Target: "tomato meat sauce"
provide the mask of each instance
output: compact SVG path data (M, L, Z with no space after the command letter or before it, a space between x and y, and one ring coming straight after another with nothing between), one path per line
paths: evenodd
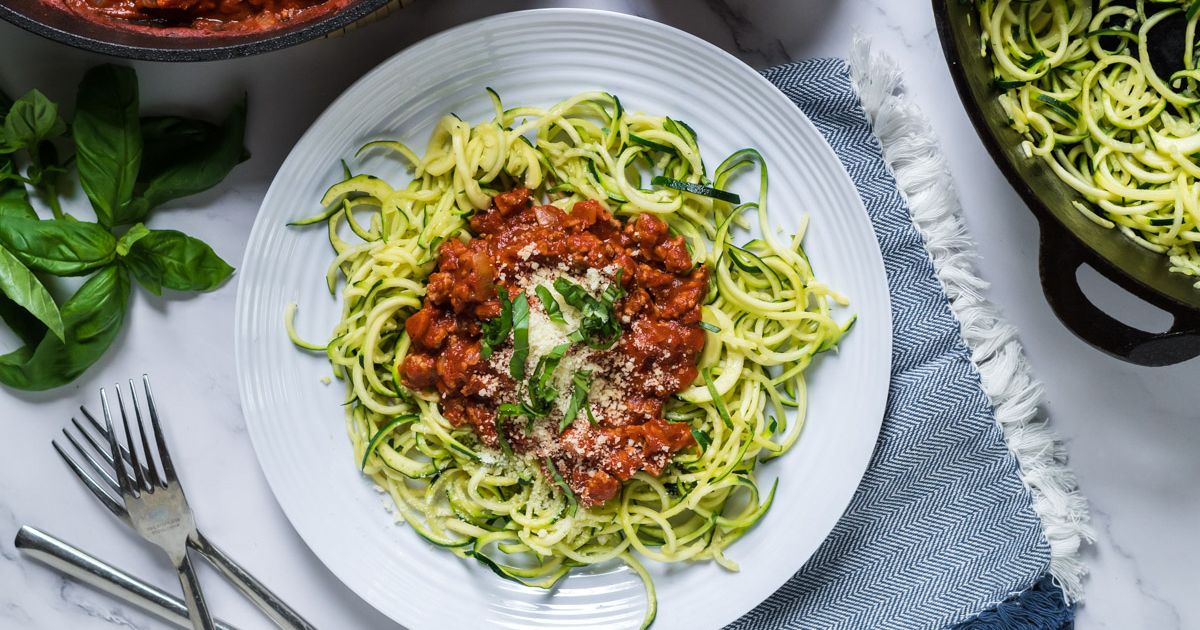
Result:
M471 241L450 240L440 246L436 271L430 275L423 306L404 323L412 344L400 370L406 386L439 392L441 412L455 426L469 425L485 444L496 449L507 444L516 453L530 454L553 464L584 508L601 504L618 495L622 483L640 470L658 476L676 452L696 444L686 423L670 423L663 418L663 405L669 397L689 387L697 379L697 359L706 337L699 323L709 281L707 266L694 265L682 237L670 235L665 222L647 213L622 224L595 201L580 201L567 212L555 206L535 204L528 189L518 189L496 195L490 207L470 218ZM512 300L524 294L530 306L530 338L544 336L549 320L534 287L552 285L554 277L568 278L598 293L600 283L619 284L622 294L611 307L621 327L621 336L607 349L576 343L570 346L558 369L557 382L570 381L569 365L586 365L591 380L585 409L560 432L561 408L572 395L569 384L557 389L560 407L546 418L498 417L498 408L505 403L520 404L526 388L511 376L512 337L485 359L480 349L484 322L501 316L500 286Z
M230 32L239 33L271 30L309 19L347 5L350 0L50 0L59 2L73 12L86 18L134 30L150 32L167 30L179 34L202 35L208 32Z

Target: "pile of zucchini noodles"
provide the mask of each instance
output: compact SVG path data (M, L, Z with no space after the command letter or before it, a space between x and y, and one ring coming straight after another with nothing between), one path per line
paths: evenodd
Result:
M397 141L371 142L359 152L387 150L413 167L413 179L397 189L372 175L350 175L326 192L323 213L292 225L325 224L336 255L326 276L331 294L344 276L342 317L327 345L308 344L295 335L295 304L285 316L288 333L298 346L327 353L336 376L347 383L347 427L360 468L391 496L398 516L429 542L478 560L503 577L549 589L572 568L620 558L642 577L648 589L647 626L656 610L652 580L632 552L663 562L708 559L737 571L724 551L767 513L776 489L763 492L755 479L756 464L787 452L801 432L806 401L804 372L817 354L834 348L853 322L837 323L830 307L847 301L815 279L802 245L807 219L793 236L782 240L767 222L767 165L753 148L735 152L707 178L694 131L680 121L625 111L616 97L602 92L583 93L546 109L504 106L492 90L496 118L473 126L451 114L436 124L423 159ZM595 199L621 219L653 212L686 240L695 262L710 265L711 287L703 314L707 343L699 361L703 378L666 405L667 420L690 423L699 446L679 453L659 478L639 471L609 503L585 510L542 473L536 460L508 456L483 446L469 427L452 427L439 411L437 394L407 390L397 373L410 345L403 323L420 305L441 241L470 238L465 219L488 206L494 193L525 185L539 198L568 210L578 200ZM758 200L740 204L723 192L736 174L757 166L760 185ZM762 236L738 247L731 239L756 214ZM666 175L677 188L650 186L646 174ZM351 244L341 237L343 223L360 241Z
M1200 3L1193 0L1138 0L1133 7L1111 0L977 0L983 35L982 54L993 59L1001 102L1016 130L1026 135L1025 153L1043 159L1056 174L1089 202L1075 204L1084 215L1101 226L1118 229L1139 245L1168 257L1171 271L1200 277L1200 167L1195 158L1200 149L1200 58L1195 54L1196 32ZM1150 32L1164 20L1180 14L1186 21L1184 69L1168 77L1159 77L1150 62L1148 41L1154 36Z

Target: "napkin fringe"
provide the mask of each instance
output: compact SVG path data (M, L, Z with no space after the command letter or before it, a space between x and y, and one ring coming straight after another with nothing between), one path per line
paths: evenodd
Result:
M962 330L962 334L1006 440L1008 450L1018 461L1022 482L1029 491L1051 553L1049 573L1069 603L1081 599L1086 568L1080 556L1081 546L1094 540L1087 502L1079 491L1075 474L1068 468L1065 448L1048 426L1048 420L1042 408L1043 385L1033 377L1016 330L983 295L988 285L976 272L976 250L961 219L961 207L948 165L940 150L936 136L926 117L902 93L902 75L896 63L885 54L872 52L869 40L856 36L850 56L851 76L865 111L882 146L884 157L908 205Z

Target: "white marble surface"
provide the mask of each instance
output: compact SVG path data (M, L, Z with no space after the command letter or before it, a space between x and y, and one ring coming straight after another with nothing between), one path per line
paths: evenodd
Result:
M1079 628L1198 628L1200 618L1193 601L1200 590L1200 544L1194 535L1200 516L1200 424L1199 361L1162 369L1135 368L1104 356L1073 338L1050 312L1037 282L1035 222L984 152L955 96L936 38L929 3L923 0L643 0L574 2L418 0L414 6L342 39L314 42L277 53L230 62L181 65L138 63L144 102L210 114L245 90L251 101L249 144L254 156L218 189L157 213L151 225L176 227L205 238L230 261L239 261L255 211L279 163L314 117L359 75L413 41L474 17L522 8L566 4L627 11L680 27L729 50L756 68L810 56L844 55L855 31L869 36L904 67L912 96L934 120L959 183L971 231L979 242L983 274L993 282L991 296L1022 331L1034 368L1046 384L1048 405L1069 448L1084 491L1090 497L1100 538L1086 554L1092 569ZM99 386L144 371L157 375L157 393L170 408L176 450L192 502L210 535L324 628L384 628L390 625L327 572L293 532L268 490L247 439L237 397L232 341L235 281L214 294L162 300L137 290L131 316L112 352L75 384L43 395L3 392L0 401L0 628L151 628L162 623L16 555L11 538L20 524L39 526L161 585L173 585L173 576L160 559L99 509L52 454L48 444L78 403L91 400ZM56 45L0 22L0 86L12 94L34 86L68 103L81 72L102 58ZM205 570L212 606L224 616L248 629L268 626L248 605ZM1166 320L1097 281L1092 283L1096 298L1139 322L1162 325Z

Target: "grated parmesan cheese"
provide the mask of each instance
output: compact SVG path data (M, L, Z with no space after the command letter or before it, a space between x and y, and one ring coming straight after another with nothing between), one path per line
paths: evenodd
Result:
M535 242L530 242L517 251L516 255L520 260L525 261L529 259L537 250L537 246Z
M570 347L552 374L551 385L558 394L547 416L536 421L526 436L533 444L533 453L538 457L557 457L568 453L576 457L587 455L589 446L585 438L590 437L594 445L615 446L616 437L587 430L591 423L586 409L581 409L568 429L560 435L558 427L565 415L574 391L573 376L581 370L591 374L587 406L597 421L604 422L607 418L619 423L626 411L636 365L633 359L613 349L595 350L585 344L569 343L568 336L580 326L581 313L565 302L554 286L555 279L564 278L578 285L597 299L615 279L619 267L614 264L601 269L590 268L581 274L571 272L565 264L537 265L530 263L515 283L527 297L529 304L528 336L529 350L525 371L527 377L533 374L540 360L558 346L566 344ZM528 399L527 381L515 382L490 374L484 378L480 394L496 402L520 402ZM496 350L489 359L490 369L499 374L508 374L513 353L510 343ZM540 286L545 287L558 302L566 325L552 321L535 290ZM666 375L657 369L651 376L661 381ZM525 257L527 246L518 252L518 257Z

